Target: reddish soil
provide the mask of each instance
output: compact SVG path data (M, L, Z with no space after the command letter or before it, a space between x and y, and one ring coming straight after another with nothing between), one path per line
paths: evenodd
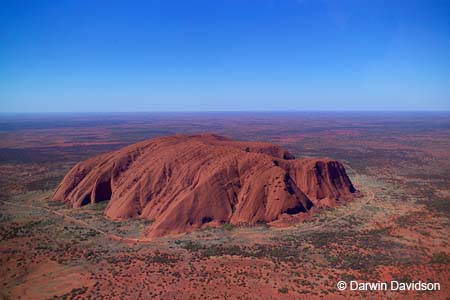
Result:
M450 118L448 114L409 113L405 114L383 113L249 114L173 114L6 116L0 119L0 299L78 299L238 299L243 300L280 299L450 299ZM305 213L280 215L278 219L268 224L225 224L220 227L207 227L208 223L192 232L149 239L145 230L151 224L150 220L139 218L116 220L105 217L104 212L109 202L105 201L76 208L64 202L50 200L57 186L74 165L81 161L117 150L127 145L161 136L213 132L236 139L276 143L296 156L312 158L331 157L342 164L361 196L353 201L339 201L339 205L331 208L314 208ZM412 281L437 282L442 286L439 291L339 291L335 285L339 280L369 282L396 280L407 283ZM299 187L310 200L314 199Z

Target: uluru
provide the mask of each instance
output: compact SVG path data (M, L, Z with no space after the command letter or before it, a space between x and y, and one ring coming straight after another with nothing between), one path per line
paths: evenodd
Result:
M346 173L344 166L336 160L311 158L296 158L288 151L272 143L237 141L215 134L203 134L199 135L177 135L152 139L130 145L121 149L94 157L76 164L63 179L53 196L53 200L70 202L74 208L110 199L104 214L111 219L144 218L153 221L146 231L147 237L155 237L192 231L207 226L216 226L226 223L238 224L242 223L251 224L276 221L284 215L295 215L308 212L314 207L333 206L342 200L352 199L355 189Z

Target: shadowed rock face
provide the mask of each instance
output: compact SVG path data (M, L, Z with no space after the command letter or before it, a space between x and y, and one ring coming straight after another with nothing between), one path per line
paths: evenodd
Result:
M178 135L153 139L131 145L116 151L101 155L76 164L63 179L53 197L54 200L68 201L75 207L110 199L104 214L113 219L122 219L140 217L154 220L147 231L148 236L155 237L195 230L206 225L218 225L225 222L240 223L270 222L276 220L283 214L296 214L309 211L313 206L333 206L337 200L350 197L355 190L347 175L343 166L337 161L325 159L296 159L287 151L275 145L267 143L234 141L217 135Z

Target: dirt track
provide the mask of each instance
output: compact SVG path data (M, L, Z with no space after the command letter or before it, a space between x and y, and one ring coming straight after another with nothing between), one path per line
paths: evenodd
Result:
M109 233L102 230L84 221L64 214L56 210L53 210L47 207L43 206L39 206L19 204L4 200L0 200L2 203L18 207L23 207L33 209L40 209L59 216L68 221L85 227L95 231L113 240L128 243L147 243L153 241L153 239L145 238L133 238L125 237L114 234ZM335 218L329 222L317 224L310 227L307 230L322 228L330 224L349 216L355 212L350 212ZM359 209L362 209L365 205L374 200L375 195L371 190L367 190L368 197L361 205ZM359 177L357 176L355 180L355 186L358 187L359 185ZM284 230L281 227L280 230Z
M66 220L75 224L77 224L95 231L113 240L125 242L148 242L151 240L144 238L130 238L124 237L114 234L108 233L94 226L93 226L86 222L64 214L58 211L50 209L51 208L41 206L27 205L19 204L4 200L0 200L2 203L18 207L23 207L33 209L38 209L43 210L56 215L60 216Z

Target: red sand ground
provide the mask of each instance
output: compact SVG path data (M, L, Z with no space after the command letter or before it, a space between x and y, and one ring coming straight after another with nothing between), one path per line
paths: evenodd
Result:
M0 128L0 197L8 201L31 206L14 206L0 201L0 299L259 299L450 299L450 264L449 223L450 118L437 115L327 115L311 116L303 114L266 115L252 116L234 115L161 117L136 115L116 118L114 123L99 116L79 117L64 116L60 121L43 119L39 124L20 119ZM364 197L307 216L304 222L293 226L278 228L263 226L199 230L185 235L159 238L148 243L132 243L128 240L110 240L110 234L133 238L143 235L129 233L126 228L135 226L140 220L114 221L104 218L96 206L104 208L102 203L75 209L62 206L53 206L49 199L57 184L76 162L152 137L181 133L208 132L212 131L238 139L276 142L298 156L320 157L327 156L339 159ZM435 292L361 292L339 291L335 287L337 280L383 281L392 280L441 282L442 290ZM105 231L104 235L69 219L35 207L47 206ZM91 122L89 128L79 118Z

